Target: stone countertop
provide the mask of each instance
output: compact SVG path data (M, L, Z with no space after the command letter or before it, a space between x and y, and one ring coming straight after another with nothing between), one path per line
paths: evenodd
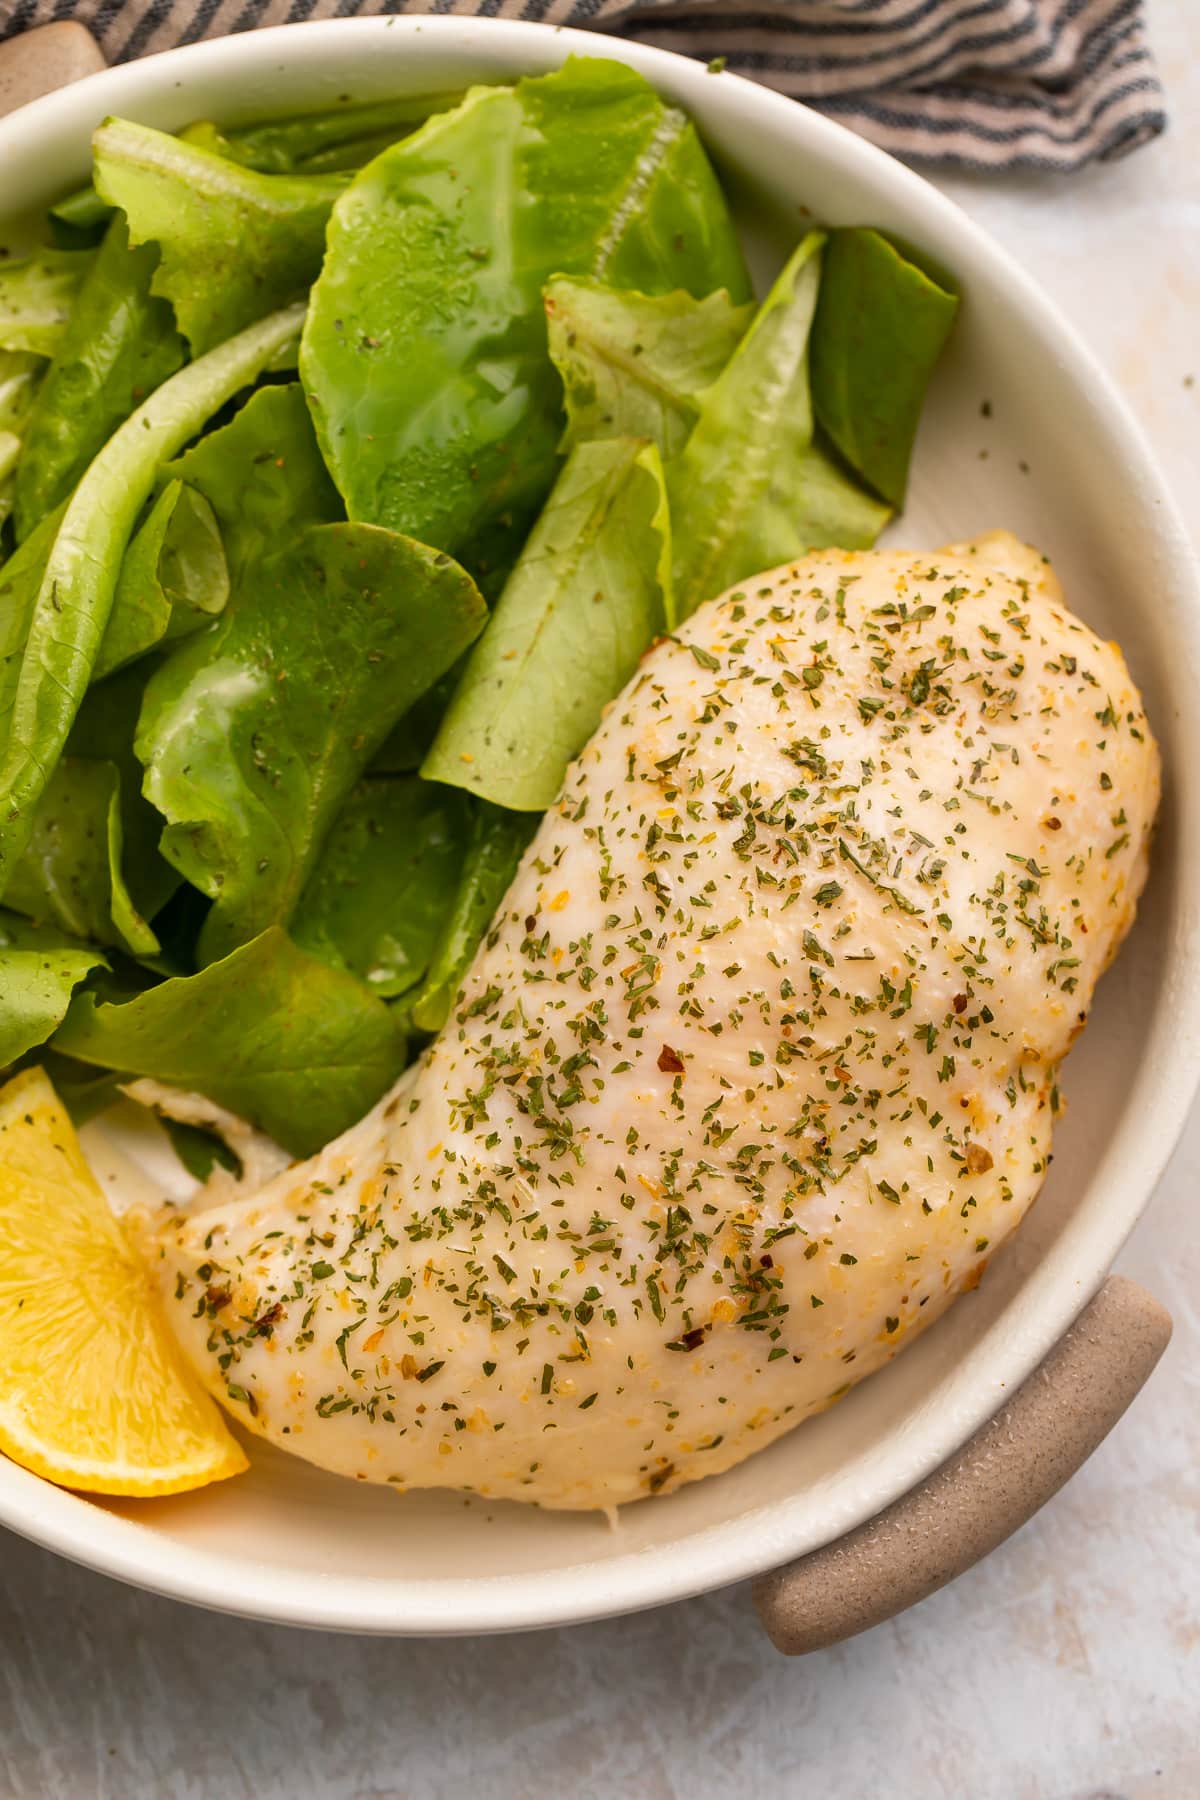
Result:
M422 1643L341 1638L231 1621L142 1595L0 1535L0 1793L13 1796L268 1800L272 1796L429 1799L472 1792L503 1800L554 1787L581 1799L690 1800L719 1793L815 1794L830 1800L1193 1800L1200 1792L1200 1235L1195 1174L1200 1165L1199 1110L1155 1201L1117 1265L1155 1291L1175 1314L1175 1339L1147 1391L1077 1478L1036 1520L973 1572L900 1619L834 1651L789 1664L767 1646L742 1588L626 1620L518 1638ZM1180 500L1200 527L1200 13L1194 0L1155 0L1150 23L1169 89L1174 127L1165 139L1122 163L1074 177L938 178L938 183L1016 254L1073 318L1135 406Z

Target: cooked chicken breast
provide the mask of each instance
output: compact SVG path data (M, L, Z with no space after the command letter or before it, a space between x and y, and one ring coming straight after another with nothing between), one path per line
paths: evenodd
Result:
M353 1131L252 1196L174 1221L160 1237L162 1293L184 1345L215 1393L243 1423L317 1464L364 1481L467 1489L562 1508L609 1507L726 1469L837 1399L944 1311L1020 1221L1044 1181L1058 1096L1058 1067L1085 1020L1096 981L1129 927L1143 878L1158 789L1158 754L1122 656L1067 611L1047 563L1004 533L934 552L822 553L743 584L654 648L566 779L468 975L456 1012L417 1069Z

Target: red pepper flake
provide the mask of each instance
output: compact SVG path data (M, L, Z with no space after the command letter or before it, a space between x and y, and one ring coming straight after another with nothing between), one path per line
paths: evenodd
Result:
M664 1045L660 1051L657 1061L657 1066L660 1072L681 1074L685 1072L685 1065L682 1056L671 1047Z

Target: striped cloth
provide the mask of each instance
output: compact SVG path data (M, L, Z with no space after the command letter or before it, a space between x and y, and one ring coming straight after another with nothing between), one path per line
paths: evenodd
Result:
M1165 127L1164 95L1146 38L1144 0L0 0L0 39L37 24L72 17L90 26L109 61L121 61L202 39L269 25L362 13L456 13L532 20L604 30L725 65L815 106L902 157L985 170L1024 167L1063 172L1124 155L1158 135Z

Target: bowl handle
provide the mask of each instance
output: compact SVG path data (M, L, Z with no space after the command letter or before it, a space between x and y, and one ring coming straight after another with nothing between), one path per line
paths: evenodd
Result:
M768 1636L783 1654L798 1655L837 1644L900 1613L964 1573L1029 1520L1085 1462L1128 1407L1158 1362L1171 1336L1171 1316L1149 1293L1127 1278L1111 1276L1053 1350L1000 1411L928 1479L856 1530L754 1583L753 1598Z
M0 117L32 101L104 68L105 59L95 40L82 24L61 20L18 35L0 44Z

